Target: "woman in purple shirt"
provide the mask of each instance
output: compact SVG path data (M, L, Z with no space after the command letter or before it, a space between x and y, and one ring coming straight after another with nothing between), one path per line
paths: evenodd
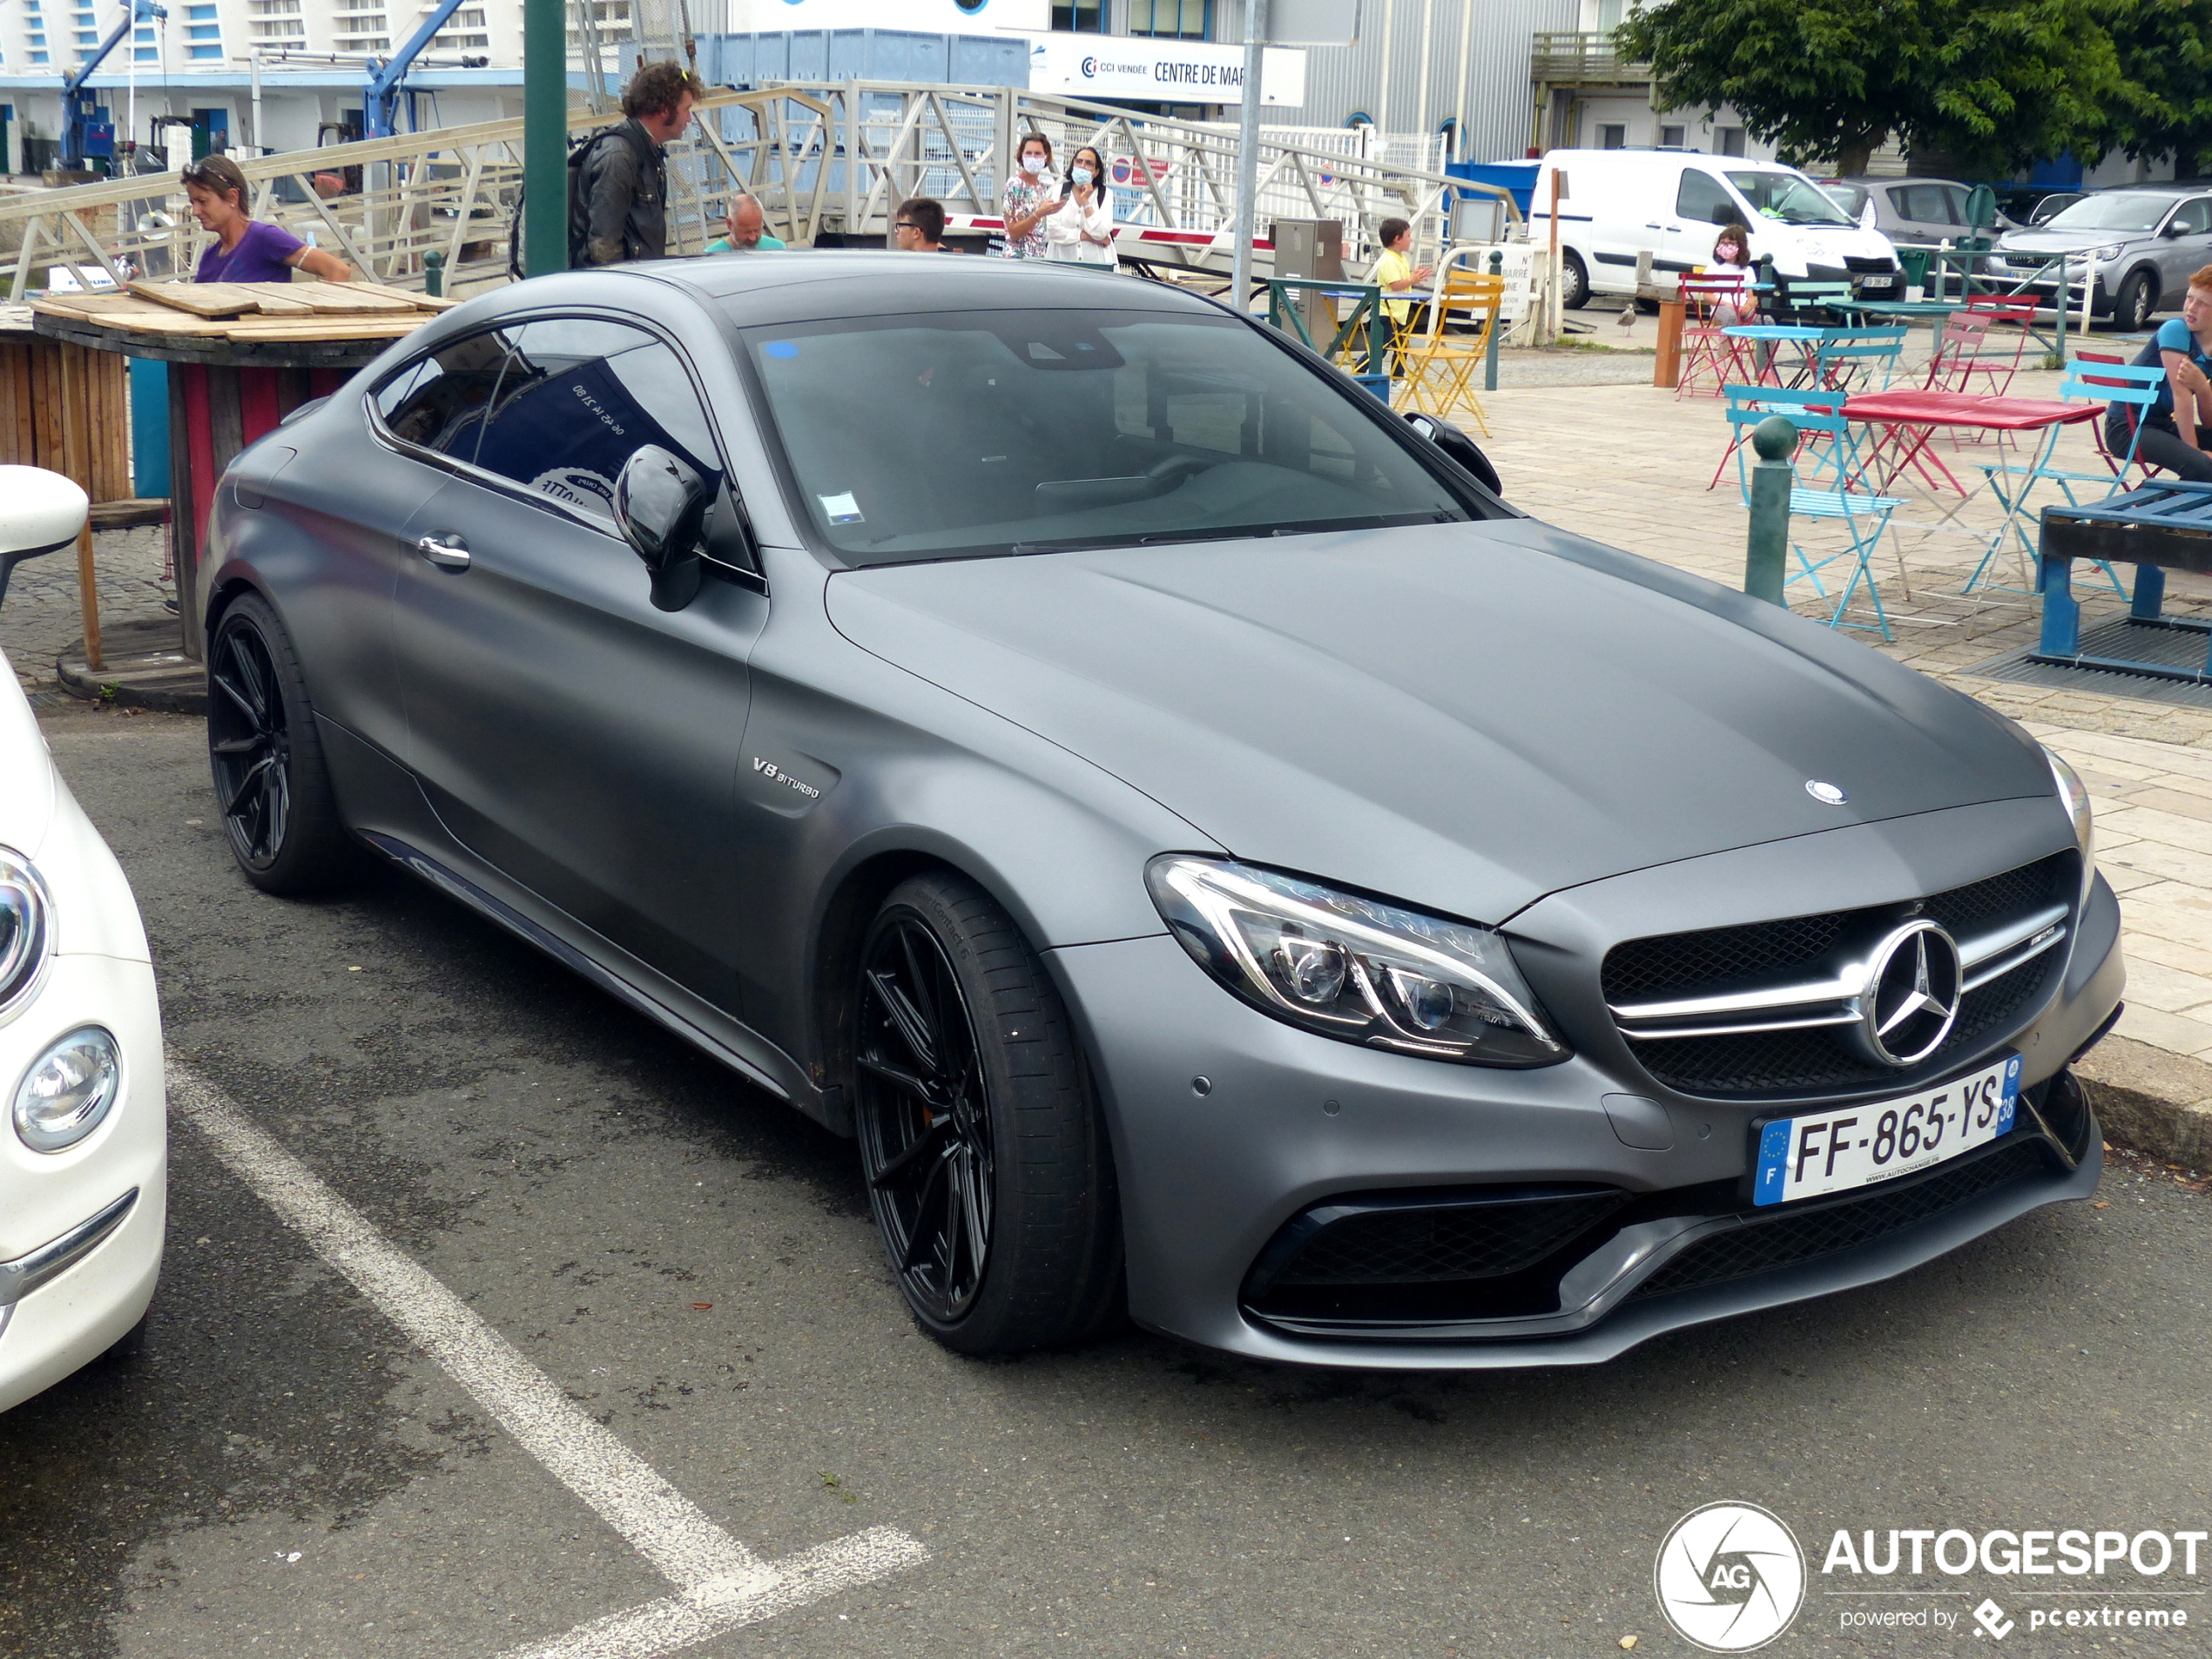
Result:
M212 155L186 165L180 173L192 212L205 230L215 235L217 241L202 257L194 277L199 282L290 281L294 267L330 280L347 280L353 275L350 266L332 253L310 247L275 223L253 220L245 210L248 187L241 168L226 156Z

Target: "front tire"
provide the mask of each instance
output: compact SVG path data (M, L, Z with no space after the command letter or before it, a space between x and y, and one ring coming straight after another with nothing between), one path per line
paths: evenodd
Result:
M2131 274L2122 284L2114 297L2113 314L2116 327L2125 332L2140 332L2148 327L2155 308L2157 292L2155 281L2148 272L2139 270Z
M287 633L265 598L248 593L225 610L209 644L209 755L219 807L233 859L248 880L267 893L291 895L321 891L341 883L356 869L356 854L341 819L301 671Z
M1117 1202L1109 1150L1068 1015L1037 956L1002 907L973 883L951 873L932 873L903 882L877 912L860 954L853 1049L856 1130L869 1199L895 1280L919 1325L946 1348L973 1355L1005 1354L1091 1337L1119 1313L1122 1266Z
M1565 310L1581 310L1586 307L1591 296L1590 283L1587 268L1580 256L1571 249L1561 251L1562 284L1561 304Z

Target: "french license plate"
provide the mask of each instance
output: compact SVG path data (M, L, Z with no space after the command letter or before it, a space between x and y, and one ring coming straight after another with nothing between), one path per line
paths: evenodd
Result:
M1993 1141L2013 1128L2022 1062L2013 1055L1972 1075L1907 1097L1838 1108L1830 1111L1768 1122L1760 1128L1753 1188L1754 1204L1764 1206L1856 1189L1925 1170Z

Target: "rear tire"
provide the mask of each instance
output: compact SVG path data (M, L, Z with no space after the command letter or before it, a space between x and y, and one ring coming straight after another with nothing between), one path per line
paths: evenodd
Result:
M266 598L247 593L225 610L210 641L208 741L216 796L233 857L248 880L266 892L289 896L322 891L343 882L359 871L359 855L341 821L301 671L287 635Z
M1004 1354L1093 1338L1118 1321L1123 1298L1118 1201L1105 1130L1065 1008L1036 954L1002 907L970 880L945 871L910 878L887 898L865 937L855 988L853 1100L863 1176L892 1272L918 1325L944 1347L971 1355Z
M2121 285L2114 298L2113 314L2115 326L2126 333L2139 332L2148 327L2155 313L2157 296L2156 284L2148 272L2139 270L2130 274Z
M1591 293L1588 271L1580 256L1572 250L1563 250L1561 254L1562 272L1561 306L1567 310L1581 310L1588 303Z

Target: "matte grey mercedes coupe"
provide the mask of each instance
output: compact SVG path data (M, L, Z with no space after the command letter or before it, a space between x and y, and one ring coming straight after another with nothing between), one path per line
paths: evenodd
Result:
M246 877L277 894L340 881L364 845L504 925L857 1145L894 1278L930 1334L971 1354L1079 1340L1121 1318L1238 1353L1318 1365L1443 1368L1601 1361L1657 1332L1885 1278L2099 1180L2100 1131L2068 1063L2110 1027L2123 984L2115 898L2093 867L2087 796L2067 765L1987 708L1781 609L1552 529L1505 505L1487 460L1452 428L1403 418L1279 333L1175 287L1063 267L947 256L797 253L564 274L513 286L453 308L242 455L218 491L205 588L215 786Z

